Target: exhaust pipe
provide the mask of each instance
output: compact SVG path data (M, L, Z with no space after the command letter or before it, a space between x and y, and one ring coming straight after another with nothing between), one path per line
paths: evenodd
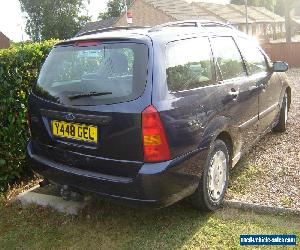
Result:
M43 179L40 183L39 181L39 186L42 188L48 186L50 184L48 180L47 179Z
M61 197L65 200L68 201L72 200L73 201L82 201L84 200L84 196L80 193L78 192L73 189L72 189L67 185L63 185L60 190Z
M67 201L71 200L71 191L67 185L63 185L60 190L60 194L63 199Z

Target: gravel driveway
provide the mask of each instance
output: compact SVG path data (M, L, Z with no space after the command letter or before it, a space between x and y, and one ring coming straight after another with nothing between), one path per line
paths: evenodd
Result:
M292 90L292 105L289 115L288 128L286 132L282 134L274 133L270 133L263 138L237 165L231 172L231 178L227 195L227 199L232 199L242 201L267 205L300 209L300 69L291 69L288 73Z

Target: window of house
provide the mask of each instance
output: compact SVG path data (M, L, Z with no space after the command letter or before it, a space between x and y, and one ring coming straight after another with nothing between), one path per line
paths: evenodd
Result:
M240 53L232 37L217 37L212 39L212 43L214 55L217 61L221 71L223 80L234 79L232 78L242 77L246 75L242 58Z
M166 69L167 77L167 83L170 91L179 91L202 87L207 86L213 84L212 72L213 72L211 48L208 38L202 37L204 38L198 38L178 41L170 43L167 47Z
M251 75L264 72L267 72L268 68L266 60L264 56L260 50L259 49L257 44L253 41L243 38L239 38L236 40L238 45L245 60L246 66L249 74Z

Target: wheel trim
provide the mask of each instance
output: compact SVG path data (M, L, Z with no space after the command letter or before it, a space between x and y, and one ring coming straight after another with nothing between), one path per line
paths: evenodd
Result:
M220 150L215 153L211 160L210 165L208 172L208 177L207 186L210 198L214 201L219 201L221 198L224 192L227 176L227 161L226 156L224 152Z

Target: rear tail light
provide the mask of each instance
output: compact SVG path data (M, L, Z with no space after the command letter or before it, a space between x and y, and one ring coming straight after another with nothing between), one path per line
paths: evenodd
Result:
M161 162L165 161L170 160L170 153L169 146L163 125L162 124L159 114L156 109L152 106L148 106L142 113L142 134L143 138L144 158L144 162Z

